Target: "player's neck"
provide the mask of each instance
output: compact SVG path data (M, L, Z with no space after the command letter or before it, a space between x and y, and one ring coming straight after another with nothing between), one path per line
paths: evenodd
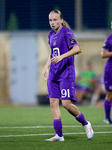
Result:
M53 31L56 33L60 30L62 26L61 26L55 30Z

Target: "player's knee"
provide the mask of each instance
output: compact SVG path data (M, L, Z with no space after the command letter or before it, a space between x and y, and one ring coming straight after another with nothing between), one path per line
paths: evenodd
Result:
M50 101L50 107L52 108L57 106L58 104L59 106L59 103L57 99L53 98L51 98Z
M62 102L62 106L66 109L68 109L68 107L69 105L67 100L63 100Z
M109 101L112 101L112 92L107 92L106 97Z
M67 106L65 103L62 103L62 105L66 110Z

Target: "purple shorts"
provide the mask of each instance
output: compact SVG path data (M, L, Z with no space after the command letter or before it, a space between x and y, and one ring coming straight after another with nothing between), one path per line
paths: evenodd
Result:
M75 82L69 81L53 81L52 79L52 81L48 79L47 84L48 92L48 96L46 97L51 98L57 98L63 100L71 100L76 101L75 94Z
M104 80L105 90L108 91L112 92L112 72L104 72Z
M77 85L76 88L77 91L84 91L89 92L90 90L91 89L85 86L83 86Z

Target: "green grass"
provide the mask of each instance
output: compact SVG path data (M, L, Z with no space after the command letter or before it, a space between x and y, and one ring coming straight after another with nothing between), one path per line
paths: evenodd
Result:
M63 108L60 105L62 116L62 120L63 126L77 126L75 127L63 127L63 132L65 140L64 142L45 142L44 139L49 138L55 134L54 130L52 126L52 118L50 108L49 106L39 106L35 107L1 107L0 110L0 150L59 150L57 149L66 150L75 150L73 149L82 150L95 150L99 149L104 150L110 150L112 146L112 142L111 141L112 137L112 133L108 133L112 131L112 125L106 125L103 123L104 115L104 111L103 107L97 107L81 106L79 107L80 111L84 114L86 119L90 121L92 125L95 132L94 138L92 140L88 140L86 136L84 128ZM35 127L37 126L43 126L44 128L40 127L40 128ZM76 133L74 134L69 134L71 133Z

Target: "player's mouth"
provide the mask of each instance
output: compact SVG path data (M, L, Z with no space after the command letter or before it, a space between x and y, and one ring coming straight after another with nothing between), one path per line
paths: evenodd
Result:
M52 26L52 28L55 28L55 26Z

